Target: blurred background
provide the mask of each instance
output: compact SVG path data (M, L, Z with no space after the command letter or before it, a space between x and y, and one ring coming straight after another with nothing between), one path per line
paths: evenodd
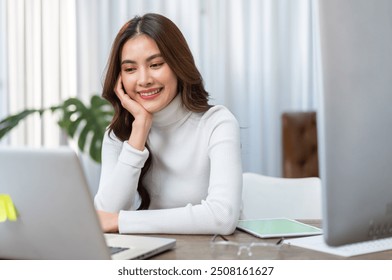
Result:
M320 86L320 69L317 2L310 0L90 0L0 0L0 119L28 108L48 108L69 97L77 97L86 103L94 93L100 95L107 61L112 42L120 27L132 17L149 12L159 13L168 17L178 25L187 40L211 97L211 104L222 104L229 108L237 118L241 127L243 170L273 176L282 176L282 131L281 114L288 111L317 111L319 106ZM0 141L0 145L44 147L55 147L70 142L57 124L58 120L54 114L46 113L42 116L31 116Z

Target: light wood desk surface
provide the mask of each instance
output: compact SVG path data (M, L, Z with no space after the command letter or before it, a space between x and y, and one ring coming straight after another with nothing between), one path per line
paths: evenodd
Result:
M298 247L285 244L279 248L268 247L256 248L252 250L253 255L250 257L246 254L242 254L240 258L234 253L226 253L211 247L210 242L212 235L152 235L154 236L174 238L177 240L176 247L172 250L165 252L154 257L151 259L164 260L204 260L227 259L257 259L280 260L328 260L351 259L358 259L365 260L369 259L382 260L387 260L392 259L392 250L347 258ZM277 242L279 239L270 239L266 240L260 239L242 231L236 230L233 234L225 237L231 241L247 243L256 242ZM321 226L321 222L317 220L307 220L302 222L319 227Z

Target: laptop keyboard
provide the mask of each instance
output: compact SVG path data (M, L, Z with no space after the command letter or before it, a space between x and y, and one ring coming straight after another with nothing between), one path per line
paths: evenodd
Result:
M111 255L113 255L126 250L130 248L118 247L109 247L111 246L108 247Z

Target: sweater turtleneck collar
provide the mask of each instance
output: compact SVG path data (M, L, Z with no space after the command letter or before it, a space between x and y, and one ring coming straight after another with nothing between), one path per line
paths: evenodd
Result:
M168 126L177 122L181 120L185 117L191 113L182 103L181 94L177 94L171 102L164 108L160 111L153 114L153 121L152 125L156 127L161 127Z

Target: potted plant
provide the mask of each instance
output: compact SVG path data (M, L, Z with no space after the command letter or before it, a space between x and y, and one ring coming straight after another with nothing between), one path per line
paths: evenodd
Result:
M66 100L59 105L44 109L27 109L15 114L9 116L0 121L0 140L5 136L23 120L33 114L38 114L42 115L45 111L49 111L60 114L58 125L64 130L68 137L76 141L81 152L87 153L93 161L99 163L101 162L101 150L104 133L112 118L113 112L112 108L108 102L97 95L92 95L89 106L85 106L83 102L77 98L70 98Z

